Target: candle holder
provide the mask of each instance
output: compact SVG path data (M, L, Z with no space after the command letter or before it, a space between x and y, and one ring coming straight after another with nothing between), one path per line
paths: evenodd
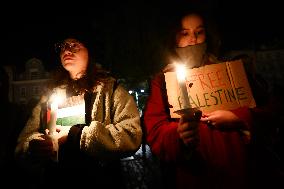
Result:
M181 109L173 112L176 113L181 116L185 116L190 122L190 120L193 121L200 120L200 119L202 115L202 111L198 108L184 108L186 109Z

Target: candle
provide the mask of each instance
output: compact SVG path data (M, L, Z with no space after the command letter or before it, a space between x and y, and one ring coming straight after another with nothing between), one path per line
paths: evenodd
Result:
M47 127L48 125L48 134L47 136L51 141L53 145L53 150L55 153L53 157L52 155L52 160L56 162L58 162L58 151L59 147L58 142L58 137L56 131L56 123L58 110L59 98L56 94L55 92L51 97L50 100L51 101L50 108L50 117Z
M58 103L55 101L51 103L50 118L48 126L49 132L49 134L54 134L56 131L56 123L57 117Z
M180 107L180 109L186 109L191 107L190 104L187 91L186 82L186 70L184 65L178 64L177 63L176 70L176 74L178 83L179 91L178 100Z
M50 106L50 117L48 125L49 134L55 134L56 132L56 125L58 110L58 106L66 97L65 89L58 89L51 95L49 103L50 102L51 103Z

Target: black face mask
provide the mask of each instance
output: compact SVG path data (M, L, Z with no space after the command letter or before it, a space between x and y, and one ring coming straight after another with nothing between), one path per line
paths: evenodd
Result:
M205 63L207 59L206 48L207 50L207 45L206 43L202 43L200 44L195 45L191 45L184 47L180 47L176 48L176 52L180 61L185 64L188 68L194 68L199 67L205 65Z

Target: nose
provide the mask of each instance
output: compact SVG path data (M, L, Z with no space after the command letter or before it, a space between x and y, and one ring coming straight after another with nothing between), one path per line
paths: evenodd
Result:
M65 49L62 53L62 55L71 55L72 53L69 49Z
M196 33L192 33L192 35L191 33L188 39L188 44L191 45L196 45L197 43L197 34Z

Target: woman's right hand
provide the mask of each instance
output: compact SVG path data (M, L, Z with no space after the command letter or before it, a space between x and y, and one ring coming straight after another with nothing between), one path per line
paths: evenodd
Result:
M38 139L34 139L30 141L29 148L30 155L35 159L38 160L49 160L53 159L53 158L56 154L57 153L54 149L52 138L47 135L43 135L42 137Z
M72 126L57 126L56 128L58 140L58 144L61 145L67 142L67 139L69 131Z
M191 120L185 116L181 116L178 126L177 131L181 140L182 140L184 144L188 146L191 145L195 145L198 143L199 139L199 135L198 130L199 120Z

